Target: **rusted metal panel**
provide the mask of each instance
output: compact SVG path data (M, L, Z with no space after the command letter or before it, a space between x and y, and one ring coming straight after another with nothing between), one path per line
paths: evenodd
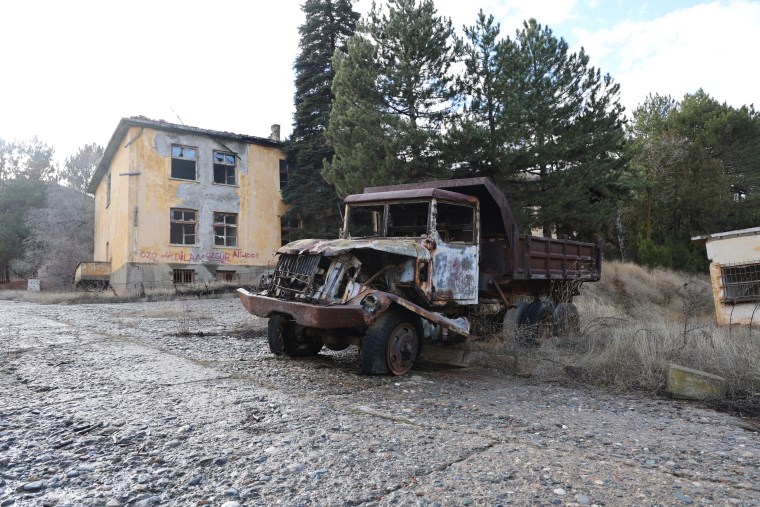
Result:
M450 319L438 313L432 312L397 295L380 291L370 291L346 304L334 305L324 305L305 303L274 298L251 293L241 288L236 291L242 303L248 312L254 315L267 318L277 314L289 315L299 324L306 327L321 329L342 329L346 328L365 329L378 318L394 303L424 318L434 324L464 336L469 336L469 323L464 319ZM373 297L371 305L367 303L369 295Z
M343 201L348 204L398 201L432 199L433 198L470 205L474 205L478 202L475 197L445 190L438 188L422 188L418 189L399 190L383 192L356 194L349 195Z
M478 245L450 245L443 243L438 243L433 255L433 300L448 300L455 301L460 304L477 304L478 298Z
M75 272L75 280L106 280L110 277L111 271L111 266L110 262L91 262L80 262L77 266Z
M249 313L262 317L270 317L275 314L281 314L290 315L300 325L320 329L361 328L366 326L362 306L356 304L334 305L319 305L274 298L261 295L253 294L241 288L237 292L242 303Z
M419 241L392 239L342 239L330 240L304 239L292 242L278 249L276 253L297 255L310 254L319 254L331 256L351 251L363 249L430 260L430 251Z

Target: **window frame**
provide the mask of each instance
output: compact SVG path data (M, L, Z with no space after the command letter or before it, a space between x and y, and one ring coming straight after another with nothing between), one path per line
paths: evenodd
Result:
M279 189L281 193L286 187L289 183L290 175L295 169L292 163L288 162L287 159L279 159Z
M721 298L721 302L727 304L748 303L760 301L760 262L748 262L739 264L726 264L720 266L720 276L723 293Z
M199 173L198 169L199 165L199 148L195 146L180 144L172 144L171 146L169 174L169 179L180 181L197 182L199 181ZM174 160L192 160L194 163L194 178L192 179L174 176L173 171ZM175 147L195 150L195 158L191 159L183 156L176 156L175 158L174 151Z
M235 282L237 277L237 273L235 270L221 269L217 269L215 275L216 281L221 282ZM221 273L221 278L220 276Z
M228 186L238 186L237 156L235 153L221 150L213 150L212 155L212 184ZM218 166L227 170L231 168L234 181L233 183L222 183L216 181L216 174ZM216 160L217 153L223 156L232 156L232 164L227 163L224 161L218 163ZM225 176L225 182L227 179Z
M169 244L179 246L194 246L198 244L198 210L186 208L170 208L170 231ZM175 224L186 225L193 224L193 233L194 243L176 243L172 242L172 226ZM175 220L174 215L175 212L192 212L194 215L194 221L180 220ZM187 235L183 230L182 235L184 239Z
M478 244L478 232L476 217L476 208L468 204L458 203L447 201L435 200L435 231L444 243L449 244L460 244L471 245ZM446 207L456 207L468 210L470 213L470 223L466 224L462 223L448 224L446 228L442 229L439 222L441 206ZM453 238L449 235L454 231L460 231L463 233L469 232L471 239L463 239L459 237Z
M194 269L182 268L177 268L172 270L172 274L173 278L172 281L173 285L185 285L194 284L196 281L196 277L197 273ZM185 277L186 275L190 275L190 281L177 281L178 275Z
M212 214L212 230L214 242L214 247L229 248L238 248L238 230L239 224L238 217L238 213L222 212L214 211ZM225 221L221 222L217 222L217 216L230 217L230 216L234 217L234 223L230 224ZM221 235L217 234L217 226L223 229L224 234ZM228 229L234 230L234 236L229 236L227 235ZM217 244L217 238L224 238L224 244ZM234 238L234 244L228 244L228 238Z

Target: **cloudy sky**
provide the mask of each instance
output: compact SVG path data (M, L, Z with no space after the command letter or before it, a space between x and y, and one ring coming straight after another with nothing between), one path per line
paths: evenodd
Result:
M290 134L293 109L293 62L298 50L298 26L304 21L299 0L262 1L132 0L126 3L74 0L28 0L4 2L0 19L0 138L23 140L35 135L55 148L58 161L74 153L79 146L94 142L105 145L121 117L139 115L206 128L267 137L272 123L281 123L283 136ZM621 99L629 112L650 93L670 94L677 99L702 87L717 99L735 106L760 103L760 69L757 64L756 39L760 31L760 0L481 0L477 2L435 0L439 13L452 18L456 27L473 24L479 7L501 22L502 33L511 35L530 16L551 28L556 36L565 38L573 49L585 48L593 63L621 84ZM356 11L367 13L372 0L357 0Z

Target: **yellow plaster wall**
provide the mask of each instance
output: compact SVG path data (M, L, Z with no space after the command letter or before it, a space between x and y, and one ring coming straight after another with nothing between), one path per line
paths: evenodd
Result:
M225 149L204 136L179 135L146 128L131 127L125 139L133 140L128 148L120 148L111 168L120 167L116 172L141 174L126 176L112 176L112 204L96 226L96 238L110 237L114 272L125 262L188 264L214 264L223 270L224 266L266 266L272 264L274 251L280 246L280 217L284 209L279 190L279 160L285 157L281 149L250 144L239 144L243 151L238 162L238 186L212 185L212 151ZM170 246L170 208L190 208L198 211L198 228L195 246ZM199 146L197 170L199 182L170 179L171 161L170 147L172 143ZM238 212L238 247L213 246L212 223L213 211ZM105 241L96 240L96 260L105 260ZM96 194L96 206L104 200L105 176ZM134 207L138 208L138 226L134 226Z
M240 188L241 204L240 217L242 233L239 238L241 247L244 251L255 252L260 256L256 260L256 265L266 265L273 262L273 253L281 244L280 216L284 213L285 208L280 192L279 161L285 157L280 149L250 144L248 150L249 170L247 175L241 175Z
M125 177L118 175L129 170L129 158L127 149L120 148L112 159L109 169L111 176L111 193L110 204L106 206L108 173L102 177L95 194L95 244L94 261L111 262L112 272L127 262L126 242L128 211L128 182ZM129 138L134 128L127 133L125 138ZM106 246L108 242L108 257Z

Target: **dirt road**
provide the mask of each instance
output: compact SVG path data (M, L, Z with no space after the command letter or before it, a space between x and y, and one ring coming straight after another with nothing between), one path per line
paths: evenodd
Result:
M247 505L760 505L760 435L742 428L739 419L684 403L570 387L510 376L482 368L413 372L401 378L357 375L356 351L324 352L315 360L282 360L268 353L264 320L249 316L235 299L108 305L45 306L0 301L0 505L137 505Z

